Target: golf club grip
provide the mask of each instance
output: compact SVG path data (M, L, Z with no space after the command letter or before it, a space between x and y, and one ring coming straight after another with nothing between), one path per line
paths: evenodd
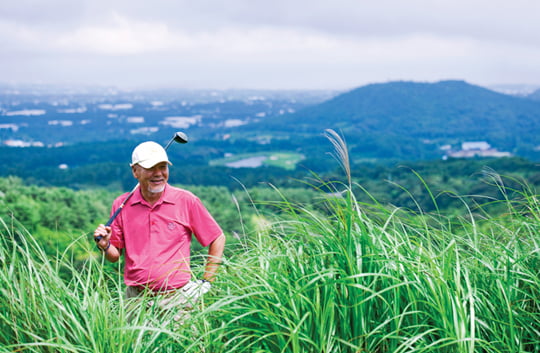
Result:
M113 214L105 225L107 227L111 225L114 220L121 211L124 205L124 203L122 203L122 204ZM104 237L102 236L97 236L93 239L97 242L98 242ZM127 201L127 197L126 200L123 202Z
M126 198L118 208L113 214L105 225L106 227L110 226L121 211L123 208L128 199L130 198L133 193L133 190ZM97 242L98 242L104 237L102 236L97 236L93 239Z

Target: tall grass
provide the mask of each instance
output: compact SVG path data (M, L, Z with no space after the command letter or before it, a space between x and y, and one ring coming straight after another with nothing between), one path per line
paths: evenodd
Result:
M320 192L327 211L323 214L290 201L277 190L274 206L280 209L279 218L271 219L253 234L247 234L226 259L218 280L196 310L182 323L175 322L171 313L157 315L151 306L140 303L134 319L128 320L120 270L107 272L99 256L89 257L82 267L75 267L67 249L54 257L45 254L29 233L13 225L3 224L0 252L0 342L3 351L46 352L425 352L540 352L540 260L539 245L540 205L533 190L517 191L519 198L501 200L509 212L493 218L478 206L462 217L450 218L439 212L427 214L419 210L403 210L374 203L362 204L356 201L355 192L366 192L348 176L346 183L325 184L321 189L334 188L335 193ZM330 136L343 162L346 151L345 145L337 133ZM75 242L88 242L83 234ZM88 253L96 252L88 245Z
M0 247L0 351L5 352L148 352L157 351L161 341L168 340L167 335L172 317L162 316L156 325L155 307L144 305L149 302L149 298L143 298L135 315L128 322L128 305L123 298L122 276L119 272L107 271L103 259L97 256L89 258L82 266L70 254L70 249L53 256L44 253L40 244L22 227L9 225L2 221ZM82 236L75 241L85 243L89 253L95 253L86 236Z

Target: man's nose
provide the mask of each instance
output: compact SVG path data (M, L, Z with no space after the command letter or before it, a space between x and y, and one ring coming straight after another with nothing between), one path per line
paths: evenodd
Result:
M155 175L162 175L165 171L164 169L160 168L154 168L156 169L152 170L152 174Z

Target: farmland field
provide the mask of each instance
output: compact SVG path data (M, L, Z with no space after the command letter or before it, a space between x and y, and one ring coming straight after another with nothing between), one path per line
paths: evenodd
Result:
M254 168L262 166L273 166L291 170L295 168L298 163L304 158L300 153L284 152L273 153L263 152L261 153L248 153L232 155L229 155L224 158L211 161L209 165L216 166L226 166L234 168Z

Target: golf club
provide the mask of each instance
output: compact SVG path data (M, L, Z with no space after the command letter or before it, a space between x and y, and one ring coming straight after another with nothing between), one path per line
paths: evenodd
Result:
M105 225L106 226L110 226L121 211L126 203L136 190L139 185L138 182L135 186L122 202L120 206L116 210ZM187 135L185 133L178 131L174 135L164 148L166 151L172 143L175 142L183 144L187 143L188 141ZM95 241L98 242L102 239L102 235L94 238Z
M173 142L184 144L188 142L188 139L186 134L182 132L176 132L173 137L167 144L164 148L166 151L168 148L172 143Z

